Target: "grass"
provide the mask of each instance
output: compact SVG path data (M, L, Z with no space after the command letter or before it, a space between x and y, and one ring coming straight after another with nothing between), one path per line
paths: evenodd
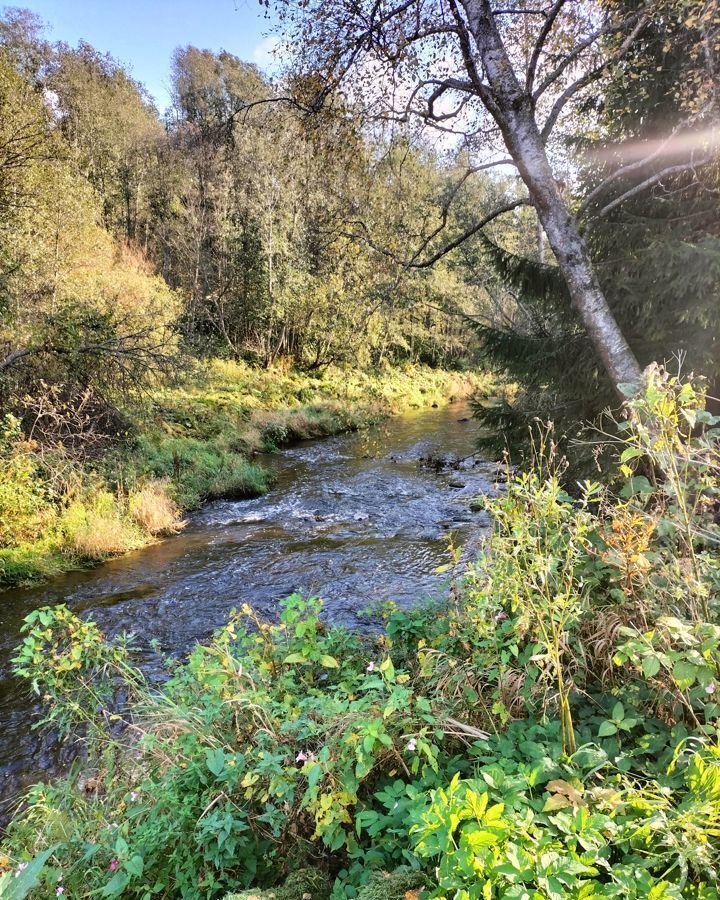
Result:
M135 432L124 446L115 448L91 468L75 470L59 490L52 464L8 425L0 452L6 464L0 477L0 510L4 524L0 536L0 587L46 580L70 569L95 564L180 530L184 513L211 499L256 497L270 489L269 473L253 458L259 453L277 450L293 443L361 429L406 410L443 405L451 399L475 393L488 395L491 385L487 376L448 372L417 366L373 372L331 369L313 375L291 370L259 370L242 363L214 360L180 385L157 389L141 411L135 413Z

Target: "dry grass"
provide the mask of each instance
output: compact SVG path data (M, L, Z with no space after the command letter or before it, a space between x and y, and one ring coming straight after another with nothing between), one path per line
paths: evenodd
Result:
M178 506L169 495L166 482L158 480L151 480L131 492L128 499L128 506L131 517L144 531L152 536L157 536L177 533L183 526Z
M120 504L115 496L109 492L101 490L81 500L74 501L65 511L62 518L61 529L64 539L64 548L74 555L86 560L99 561L141 546L147 541L137 526L125 513L124 504Z
M138 538L130 533L127 525L120 517L91 511L87 515L85 524L80 526L72 533L70 543L73 550L82 557L91 560L102 560L110 556L124 552L139 545Z

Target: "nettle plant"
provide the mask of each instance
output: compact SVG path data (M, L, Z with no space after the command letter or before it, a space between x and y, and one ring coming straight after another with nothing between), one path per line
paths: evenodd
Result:
M656 577L653 586L663 589L662 598L668 608L694 620L708 620L718 612L715 607L720 581L720 518L720 418L707 411L707 387L702 379L679 380L660 367L652 366L646 371L644 390L626 402L627 419L620 426L624 444L620 457L621 472L629 479L624 493L634 496L635 506L652 522L657 536L658 562L662 564L658 573L667 583ZM637 474L640 465L646 474Z

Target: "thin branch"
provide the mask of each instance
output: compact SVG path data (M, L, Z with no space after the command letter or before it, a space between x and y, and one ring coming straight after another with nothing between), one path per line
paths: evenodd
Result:
M617 51L596 67L566 88L556 100L541 132L542 139L546 141L554 127L563 108L570 98L593 82L597 80L609 66L619 61L627 53L637 37L648 21L648 17L641 17L632 31L627 36Z
M532 98L535 102L562 74L570 66L581 56L584 51L601 38L625 30L640 19L646 22L646 17L636 14L614 25L606 25L592 33L577 45L574 50L567 54L551 73L545 78L534 92Z
M614 199L603 207L598 213L598 217L603 217L623 203L647 189L663 179L672 175L680 174L697 169L707 164L713 157L712 152L699 161L692 161L668 167L641 182Z
M407 264L407 268L428 268L452 251L463 244L466 240L479 232L496 218L521 206L533 205L529 197L524 197L506 204L496 209L464 232L459 236L428 258L421 261L413 261Z
M627 164L620 167L605 178L590 192L576 212L576 218L579 219L583 216L594 199L601 194L616 180L645 167L662 155L665 150L683 129L689 126L708 111L708 107L706 107L694 116L684 120L677 125L664 140L656 144L655 149L642 159Z
M556 19L567 0L557 0L549 12L536 41L528 66L526 80L526 92L532 95L532 90L539 60L546 41L552 29Z

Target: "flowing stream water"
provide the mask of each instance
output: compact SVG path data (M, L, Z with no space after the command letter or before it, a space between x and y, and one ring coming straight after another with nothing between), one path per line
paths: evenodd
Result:
M252 500L214 502L191 516L185 531L160 543L112 561L93 570L68 574L43 587L0 592L0 824L23 786L48 777L63 766L63 751L52 738L32 729L39 712L25 685L11 677L10 660L19 642L22 619L36 607L62 602L82 616L96 620L109 635L125 630L136 633L149 675L161 675L161 664L148 643L156 638L165 654L182 655L226 621L229 611L247 601L265 618L275 617L280 599L296 591L323 597L325 618L357 629L375 627L363 611L388 599L405 606L447 591L447 576L436 575L435 569L449 560L448 548L451 540L471 557L489 523L486 512L471 512L469 502L475 495L493 492L496 465L473 455L475 431L466 406L455 404L442 409L410 413L390 420L378 429L301 444L264 459L278 476L269 494Z

